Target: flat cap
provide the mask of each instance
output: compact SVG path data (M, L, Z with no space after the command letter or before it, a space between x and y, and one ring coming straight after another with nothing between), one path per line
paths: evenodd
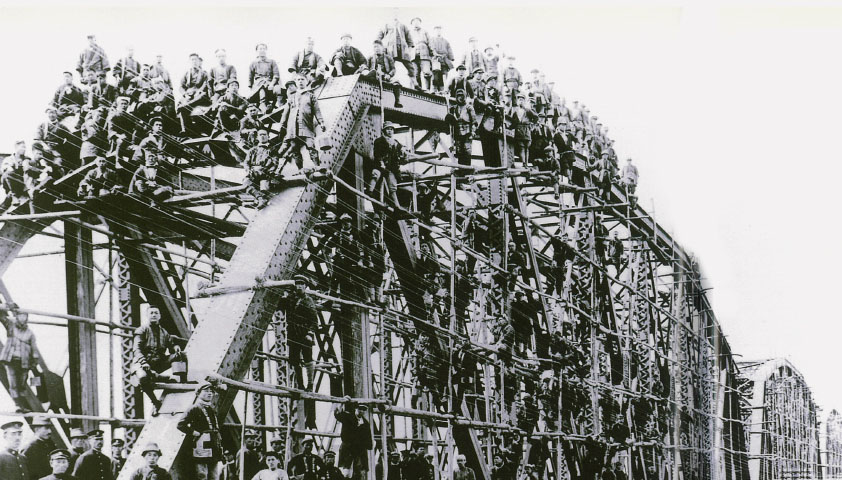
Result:
M477 40L477 38L473 36L472 36L469 38L469 42L476 42Z
M87 437L100 437L104 436L104 431L99 429L92 429L94 430L90 430L87 434Z
M410 21L410 23L414 22L415 20L419 20L417 21L422 22L422 19L420 17L416 16L417 17L413 17Z
M348 38L351 39L353 38L351 34L346 32L347 33L343 33L340 37L340 39Z
M396 124L390 121L385 121L382 127L382 130L389 128L395 129L396 128Z
M112 446L116 446L121 447L125 445L125 441L123 439L119 438L114 438L111 443Z
M232 78L227 81L226 85L230 85L235 84L238 86L240 85L238 80L236 78Z
M466 66L463 64L461 64L456 67L456 70L466 70Z
M65 460L69 460L71 456L69 451L65 449L56 449L50 452L50 457L51 461L53 459L64 458Z
M1 425L0 426L0 430L7 431L22 431L23 423L19 421L11 421Z

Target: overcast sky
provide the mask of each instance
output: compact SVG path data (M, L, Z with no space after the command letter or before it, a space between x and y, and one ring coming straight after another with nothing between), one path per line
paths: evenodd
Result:
M516 56L522 73L536 67L544 70L562 96L584 102L609 129L621 157L633 156L641 172L640 199L686 248L698 255L710 286L715 310L734 351L746 359L786 356L804 373L822 408L842 408L837 365L842 326L838 311L841 263L835 221L839 215L840 156L837 149L842 107L842 76L838 51L842 41L842 3L676 3L518 4L492 3L454 7L455 2L424 2L426 8L404 7L399 14L404 21L420 15L428 28L441 23L458 56L465 51L468 36L479 36L481 47L495 42ZM314 36L318 53L328 57L346 30L354 35L354 43L368 55L374 34L391 16L391 8L380 6L279 7L279 2L234 7L213 1L186 3L172 1L127 7L107 6L67 7L61 3L0 2L0 47L6 67L0 77L0 152L10 152L15 138L30 139L64 70L73 68L88 33L94 33L114 63L133 44L138 60L151 62L158 52L176 79L187 69L189 52L201 53L209 69L215 48L224 47L243 77L258 41L269 43L269 54L284 67L307 35ZM23 307L47 310L64 309L60 262L48 265L19 259L4 280ZM49 341L51 330L42 330L42 343Z

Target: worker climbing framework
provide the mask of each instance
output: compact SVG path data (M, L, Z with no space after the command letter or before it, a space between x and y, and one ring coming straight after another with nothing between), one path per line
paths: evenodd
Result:
M740 410L736 363L707 300L699 266L619 185L604 191L593 176L595 161L587 151L576 152L572 173L563 176L526 167L514 153L512 131L482 134L474 143L473 166L458 166L447 124L445 98L405 90L396 109L392 91L354 76L331 78L314 92L327 123L327 144L315 169L301 172L259 211L236 184L215 178L226 167L210 166L188 170L171 179L178 191L158 209L121 211L93 200L80 205L55 202L47 218L8 220L0 230L0 269L3 273L30 237L50 233L53 220L71 226L69 242L97 275L84 281L105 279L102 289L116 292L118 317L98 325L110 335L112 353L122 356L112 369L90 366L115 384L106 417L89 394L76 413L126 428L127 443L155 441L163 451L160 465L182 475L190 456L175 423L193 399L196 382L209 378L230 387L217 404L223 418L223 444L235 452L244 427L257 431L260 446L279 438L288 462L306 436L315 436L317 449L336 449L341 426L333 414L347 396L366 406L374 440L369 465L389 469L385 453L421 447L432 456L437 478L452 478L457 450L480 477L489 480L499 457L515 479L537 470L557 479L590 479L618 461L630 477L652 479L748 479L751 461L745 441L748 422ZM157 384L164 402L154 418L131 381L131 333L139 326L142 303L160 307L165 330L187 344L188 384ZM393 206L384 193L368 191L368 169L384 120L398 123L395 138L411 152ZM295 288L313 304L313 323L302 330L285 302ZM93 334L98 303L64 318ZM140 464L140 453L134 450L120 478ZM339 263L360 267L351 276L337 277ZM774 407L802 411L808 403L780 402ZM59 438L69 424L70 414L56 429ZM786 431L775 448L787 449ZM350 234L339 231L343 221L350 221ZM67 271L77 273L82 262L70 263ZM83 283L70 275L68 289ZM359 246L349 252L340 240ZM95 241L104 248L94 259ZM794 387L775 386L790 395ZM80 358L93 355L82 346Z

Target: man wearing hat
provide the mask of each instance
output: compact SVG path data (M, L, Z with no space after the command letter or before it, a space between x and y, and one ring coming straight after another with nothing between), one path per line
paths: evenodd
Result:
M274 436L269 442L272 451L278 454L278 459L283 459L285 455L285 441L282 437Z
M257 144L248 151L243 163L246 173L243 183L246 189L245 191L256 199L256 208L260 209L267 205L270 197L270 185L280 177L273 174L280 164L277 157L275 148L269 145L269 134L267 129L260 126L256 131L256 140Z
M304 167L304 151L307 151L312 164L319 165L318 151L315 147L316 126L318 125L322 133L326 133L326 126L319 105L311 89L307 88L308 84L307 78L300 73L296 77L296 92L290 99L290 108L283 112L280 123L285 126L285 134L280 155L283 160L281 170L290 160L294 160L298 170Z
M628 157L626 165L623 166L622 173L622 181L626 188L628 195L633 196L635 193L639 175L637 167L632 163L632 159Z
M325 243L326 252L332 252L330 291L330 296L343 297L349 299L358 299L363 281L362 275L363 265L362 252L363 248L353 226L353 220L350 214L344 212L339 219L339 227L334 236Z
M239 87L239 83L236 77L228 80L227 88L223 96L217 98L214 103L214 107L216 107L216 118L211 136L213 137L215 132L233 132L238 130L240 124L240 120L244 115L249 102L238 93Z
M472 94L476 95L477 92L481 92L484 88L485 84L485 72L482 68L478 67L468 76L468 84L472 93Z
M385 480L406 480L405 474L403 474L400 454L396 451L391 451L388 456L389 465L388 468L388 476ZM375 469L375 478L379 480L384 480L383 472L383 466L382 462L377 462ZM344 476L336 476L338 477L329 477L328 480L341 480L345 478ZM340 475L341 475L341 470L337 469Z
M220 473L220 463L223 454L217 411L214 404L217 386L208 381L204 381L198 386L195 403L185 411L178 423L177 428L188 436L186 440L189 444L192 453L193 469L197 480L218 480Z
M527 95L524 93L517 93L517 106L510 109L508 118L512 127L515 131L514 138L514 152L516 157L522 162L525 168L529 162L528 154L532 139L532 130L534 126L538 121L539 117L529 104Z
M17 310L17 305L12 304L13 308L10 312L12 319L6 321L7 340L0 354L0 361L5 367L9 385L9 392L12 399L21 410L27 410L23 401L24 393L27 387L27 379L30 369L34 369L40 360L40 356L34 334L28 327L28 313Z
M190 58L191 66L182 78L180 86L182 98L177 108L177 114L181 122L182 133L193 128L193 122L190 114L195 107L209 105L210 101L208 94L208 76L202 67L202 58L196 53L191 53Z
M91 86L90 95L87 103L90 110L94 110L103 107L110 108L117 97L117 89L106 81L107 75L105 71L96 73L96 83Z
M70 458L70 452L64 449L56 449L49 453L49 460L50 474L42 477L37 477L41 480L76 480L76 477L70 474L71 469Z
M150 304L147 310L147 322L135 331L133 347L133 362L132 371L139 381L141 388L149 397L153 404L153 416L157 415L157 411L161 405L154 393L154 381L166 381L170 382L177 380L170 376L162 375L162 373L171 367L173 362L182 358L181 347L174 342L166 330L160 325L161 313L159 307Z
M531 70L532 79L530 85L531 93L534 100L535 112L542 116L548 102L547 93L546 95L547 86L543 79L542 80L543 74L536 68Z
M227 63L227 55L226 50L221 48L214 51L218 62L217 66L212 67L209 73L208 84L209 94L213 102L225 93L230 80L238 78L236 68L232 65Z
M52 151L64 145L71 137L70 132L58 120L58 111L54 106L50 105L44 110L47 117L46 121L40 124L35 133L33 139L37 142L41 142Z
M134 57L134 48L130 46L126 48L126 55L117 61L114 68L113 75L117 82L117 86L122 93L128 88L130 83L141 71L141 65Z
M89 449L78 458L74 466L73 475L80 479L91 480L114 480L112 476L111 459L101 452L104 445L104 431L95 429L88 432Z
M375 198L380 198L380 186L385 183L388 200L396 207L401 207L397 195L397 186L401 177L400 166L404 164L408 156L407 150L398 140L394 138L395 124L386 120L382 127L382 135L375 140L373 149L375 164L373 168L368 194Z
M51 424L48 419L41 417L36 417L30 425L35 436L28 444L21 449L21 454L26 460L27 467L31 478L35 479L39 479L48 475L51 473L50 460L50 453L57 448L51 438Z
M3 447L0 451L0 479L5 480L29 480L29 473L27 467L26 459L18 452L21 443L23 423L18 421L11 421L0 426L0 430L2 430L3 443Z
M401 108L400 99L401 89L401 85L395 78L396 71L394 58L387 52L386 53L382 40L375 40L373 43L374 54L368 58L367 63L359 68L359 72L362 78L381 82L381 86L385 83L391 86L394 97L395 97L394 108Z
M415 67L415 82L423 91L431 91L432 69L430 39L426 30L421 27L422 21L420 17L416 17L411 20L411 27L409 31L414 46L411 52L412 61Z
M10 200L14 206L24 202L26 198L26 194L23 173L23 165L29 161L29 157L26 154L26 143L22 140L17 140L14 146L14 153L4 158L0 164L0 182L6 194L6 201ZM8 331L10 325L13 330L15 322L6 322ZM13 394L13 399L17 398Z
M76 70L80 75L85 71L90 70L97 73L102 72L106 72L110 70L110 65L104 49L96 43L96 39L94 35L87 35L88 45L80 54L77 64Z
M159 77L163 80L170 90L172 89L172 82L170 74L167 68L163 66L162 59L164 55L158 54L156 56L156 63L152 64L150 71L150 75L154 78Z
M457 90L463 90L468 98L473 98L474 94L473 88L467 76L467 67L463 64L461 64L456 67L456 76L450 79L447 88L447 92L451 98L455 98Z
M334 411L334 415L338 422L343 423L340 435L341 443L339 454L339 466L348 477L355 479L365 479L369 470L368 459L368 451L373 448L373 441L370 424L365 418L365 406L354 402L349 396L344 396L344 403Z
M322 457L324 465L322 476L322 480L345 480L346 478L342 473L341 469L336 466L336 453L331 450L327 450ZM374 478L382 478L382 476L377 476ZM379 462L377 466L381 466Z
M153 442L149 442L143 449L141 454L147 464L138 468L129 478L129 480L145 480L149 479L166 480L171 480L171 475L157 464L162 453L157 444Z
M473 137L476 123L476 115L471 104L466 102L466 95L464 89L458 89L455 94L456 100L453 105L451 105L449 114L447 118L450 122L454 147L454 153L460 165L470 166L472 161L471 157L472 153Z
M356 73L361 66L365 65L366 59L360 50L351 45L352 37L350 33L344 33L341 37L341 45L334 53L330 62L334 69L334 76L350 75Z
M128 97L121 96L116 99L113 110L106 122L106 126L107 136L109 140L109 150L106 156L114 158L114 165L119 166L121 160L132 156L134 152L130 150L131 142L135 129L135 124L134 117L127 112L129 101Z
M413 62L414 57L412 49L414 46L413 39L408 28L398 18L398 9L395 8L392 21L386 24L377 34L376 39L381 41L385 50L395 61L403 64L410 79L412 88L417 88L415 66Z
M111 445L111 452L112 474L115 479L126 462L126 458L124 456L125 441L120 438L113 438Z
M69 436L71 444L71 449L70 454L68 471L72 471L78 458L88 449L87 435L79 428L71 428Z
M485 56L486 62L486 71L488 74L492 74L496 75L498 72L500 56L497 52L499 49L499 43L495 47L488 45L483 51Z
M166 146L163 133L163 117L157 116L150 119L149 124L151 130L148 136L141 140L133 155L131 167L136 167L144 164L146 159L152 156L156 156L165 152Z
M55 91L52 104L58 111L58 118L61 119L67 116L78 113L85 103L85 99L83 91L73 83L73 75L70 71L63 72L63 82Z
M239 128L239 141L242 142L243 147L247 150L251 149L257 142L257 133L258 129L262 128L262 123L258 117L258 107L253 104L249 104L246 106L245 115L240 119Z
M267 468L261 470L251 477L245 476L245 478L250 478L253 480L288 480L289 478L286 471L279 467L280 466L282 455L274 451L268 451L265 455L265 460Z
M513 105L517 103L516 98L522 83L522 78L520 72L514 65L515 57L510 55L507 59L507 66L502 73L502 83L508 87L512 96Z
M301 443L301 452L293 457L290 461L288 467L289 473L293 480L318 480L322 478L324 466L322 459L312 452L314 445L314 440L310 437L305 437Z
M454 55L449 41L442 36L442 27L438 25L434 27L434 34L429 41L432 59L433 89L438 92L443 94L445 85L444 81L447 77L449 72L453 67Z
M294 288L284 290L280 305L280 309L284 311L287 319L287 338L289 363L295 372L298 388L305 388L302 372L302 365L306 370L306 388L313 389L314 369L312 350L315 343L315 332L318 327L318 316L316 308L312 300L305 290L312 286L307 276L297 275ZM305 422L308 427L316 428L314 415L305 408ZM329 238L328 242L334 240Z
M473 72L477 68L481 68L485 71L489 71L488 66L485 56L478 48L478 41L476 37L471 37L469 40L469 50L464 55L460 64L465 66L469 72Z
M150 72L150 64L142 64L140 74L134 77L128 82L128 86L124 89L124 94L130 97L133 103L143 103L147 101L147 97L153 92L152 79Z
M279 83L280 79L279 67L276 61L267 57L268 46L264 43L258 43L255 48L257 55L256 59L250 64L249 73L248 86L251 92L249 101L260 104L264 111L269 111L274 104L276 99L273 89Z

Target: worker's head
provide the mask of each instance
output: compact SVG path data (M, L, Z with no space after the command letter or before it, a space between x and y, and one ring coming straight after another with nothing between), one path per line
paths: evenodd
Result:
M383 125L382 130L383 136L390 138L394 135L395 127L395 125L391 122L386 121Z
M470 37L469 40L469 44L471 48L472 52L474 50L478 50L478 39L475 37Z
M55 107L49 106L45 111L45 112L50 123L52 123L56 121L58 116L57 109L53 108Z
M503 465L503 458L501 455L497 454L498 455L495 455L493 460L494 466L499 468L500 467Z
M265 454L265 461L268 468L273 471L277 469L280 463L279 457L277 453L273 451L270 451Z
M314 47L314 39L311 37L307 37L305 41L305 45L304 48L305 52L309 53L313 51Z
M197 396L200 401L206 403L211 403L213 400L216 392L213 386L209 381L205 381L198 387Z
M330 451L325 452L323 459L324 463L327 465L332 466L335 464L336 454L335 452L328 450Z
M150 305L147 312L147 316L150 324L158 324L161 318L161 314L160 309L156 306Z
M64 449L58 449L51 452L49 461L53 476L65 473L68 470L69 466L70 453Z
M311 453L313 449L314 445L315 442L314 442L313 438L306 438L302 441L301 445L301 449L302 453Z
M441 37L442 33L442 28L440 25L436 25L434 28L434 32L436 36L437 37Z
M270 445L273 451L278 452L280 452L283 448L284 444L284 440L280 438L274 438L270 441Z
M239 82L235 79L230 79L227 83L226 88L226 92L227 94L232 95L238 93L239 89Z
M347 47L351 45L352 37L350 33L343 33L341 37L341 44L343 47Z
M189 56L191 64L194 69L196 69L200 68L202 63L202 59L198 54L194 53L193 53Z
M376 39L373 43L373 47L375 54L379 55L383 53L383 45L381 41Z
M151 126L152 134L156 135L162 133L163 129L163 121L159 116L151 121Z
M462 79L463 77L464 79L467 73L467 67L463 64L458 66L457 66L456 70L458 78Z
M162 453L156 443L149 443L142 452L142 456L146 462L147 466L156 466L160 457Z
M415 455L419 458L423 458L426 453L427 449L426 445L421 444L417 444L419 445L416 445L414 451Z
M64 72L63 73L63 80L64 84L68 86L72 85L73 81L73 75L70 71L66 71Z
M247 449L252 449L256 448L259 442L259 435L256 431L250 430L246 432L245 442Z
M422 21L420 17L413 17L415 18L411 19L410 23L413 27L420 28Z
M100 451L104 445L104 431L97 429L95 429L88 432L88 439L89 447L94 450Z
M90 45L92 47L96 45L96 39L95 35L87 35L87 39L89 43L89 47Z
M257 139L260 144L263 144L268 143L269 137L269 135L268 130L264 129L260 129L257 133Z
M77 428L72 428L70 434L70 439L71 445L77 452L86 450L88 445L87 442L87 436L81 429Z
M51 434L51 424L48 418L39 417L32 420L31 427L36 437L43 440L49 439Z
M220 48L215 51L215 55L220 65L225 65L227 60L227 53L225 49Z
M263 43L258 43L255 48L255 50L257 53L258 57L264 58L267 54L268 48L267 44Z
M389 454L389 462L391 465L395 465L399 464L401 458L399 453L394 451Z
M16 140L14 146L16 155L21 156L25 154L26 150L26 142L23 140Z
M118 438L112 439L111 448L112 458L122 457L123 451L125 444L124 440Z
M364 418L365 413L366 409L365 405L361 404L357 404L354 409L356 417L361 419Z
M460 469L464 469L467 465L467 461L465 455L461 454L460 453L457 457L457 463L460 468Z
M17 311L15 314L16 323L19 328L26 328L28 324L28 313L20 311Z
M4 442L6 447L12 450L17 450L21 443L23 422L16 421L12 421L0 426L0 430L2 430Z
M297 89L302 90L307 86L307 81L308 81L306 76L299 74L295 76L295 80Z
M162 60L163 56L162 54L158 54L155 56L156 60L156 64L160 65L161 63L162 65Z

